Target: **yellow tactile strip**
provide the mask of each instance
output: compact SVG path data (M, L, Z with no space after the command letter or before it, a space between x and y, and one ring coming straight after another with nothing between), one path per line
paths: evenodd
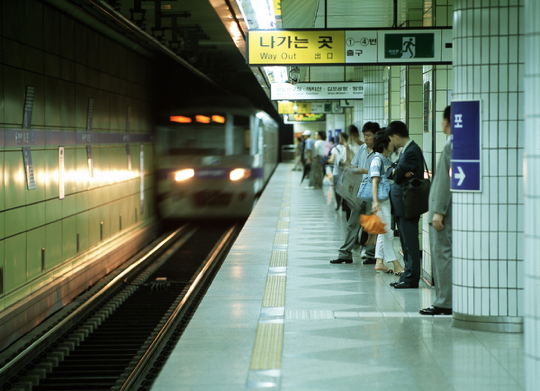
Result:
M277 224L277 229L280 230L288 230L289 228L289 221L285 220L279 220Z
M263 298L262 307L284 307L285 301L285 296L286 276L282 275L276 275L274 276L268 276L267 279L264 296Z
M275 236L274 241L274 245L287 245L288 243L289 234L287 233L276 233Z
M282 202L281 204L281 208L286 208L290 207L290 202Z
M290 217L290 210L280 210L279 214L279 218L283 218Z
M281 361L283 341L283 323L260 323L257 328L255 343L253 351L250 369L253 370L276 369L281 368Z
M272 251L272 253L270 263L270 267L286 267L287 265L287 251Z

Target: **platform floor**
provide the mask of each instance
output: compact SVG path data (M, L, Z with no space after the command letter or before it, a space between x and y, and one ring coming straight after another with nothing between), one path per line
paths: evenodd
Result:
M423 283L419 289L396 290L388 285L398 277L376 273L371 265L363 265L357 253L353 264L331 265L328 260L336 258L346 224L343 212L336 212L332 188L327 186L320 190L306 190L307 181L300 185L301 172L293 172L291 164L281 163L177 346L152 387L152 391L190 390L221 391L255 389L303 391L324 390L378 390L497 391L524 390L524 364L523 335L466 331L452 328L452 316L425 317L418 314L418 310L431 304L433 291Z

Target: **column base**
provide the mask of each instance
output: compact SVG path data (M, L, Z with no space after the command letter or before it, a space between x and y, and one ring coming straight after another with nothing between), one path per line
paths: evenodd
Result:
M503 333L523 333L523 317L508 317L486 316L478 316L465 314L454 312L453 315L453 322L452 326L461 329L483 331Z

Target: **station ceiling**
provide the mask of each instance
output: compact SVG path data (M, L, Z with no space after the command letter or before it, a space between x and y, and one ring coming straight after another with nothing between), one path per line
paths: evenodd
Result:
M89 3L121 14L124 19L144 32L174 55L179 57L186 66L197 70L232 94L240 94L257 103L265 99L270 104L270 83L275 80L261 67L249 67L245 60L245 35L249 28L260 28L254 14L263 7L273 7L275 0L106 0L70 0L82 6ZM374 28L409 27L412 21L416 22L415 26L424 19L431 20L432 0L281 0L281 18L276 18L274 28L288 29L301 28L315 29L332 28ZM344 66L313 67L301 67L300 82L318 81L343 82L348 77L362 78L361 68L355 72L345 72ZM285 69L286 76L290 69Z

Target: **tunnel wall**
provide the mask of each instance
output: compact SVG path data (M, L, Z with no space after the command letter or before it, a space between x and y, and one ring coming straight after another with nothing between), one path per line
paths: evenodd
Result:
M70 17L38 1L37 0L0 2L1 25L0 30L0 115L0 266L3 275L0 296L0 346L8 340L15 325L42 319L86 288L87 282L81 280L44 297L41 308L19 313L8 310L11 305L41 294L55 282L94 262L98 262L112 249L122 245L122 255L99 267L88 281L95 280L114 265L138 250L154 236L155 212L153 197L154 179L152 133L152 62L77 22ZM59 146L64 146L64 200L59 197ZM35 188L29 191L24 153L30 151ZM29 121L28 105L30 93L28 86L34 89L33 107ZM93 166L93 178L88 162L91 155ZM145 156L141 167L141 150Z

